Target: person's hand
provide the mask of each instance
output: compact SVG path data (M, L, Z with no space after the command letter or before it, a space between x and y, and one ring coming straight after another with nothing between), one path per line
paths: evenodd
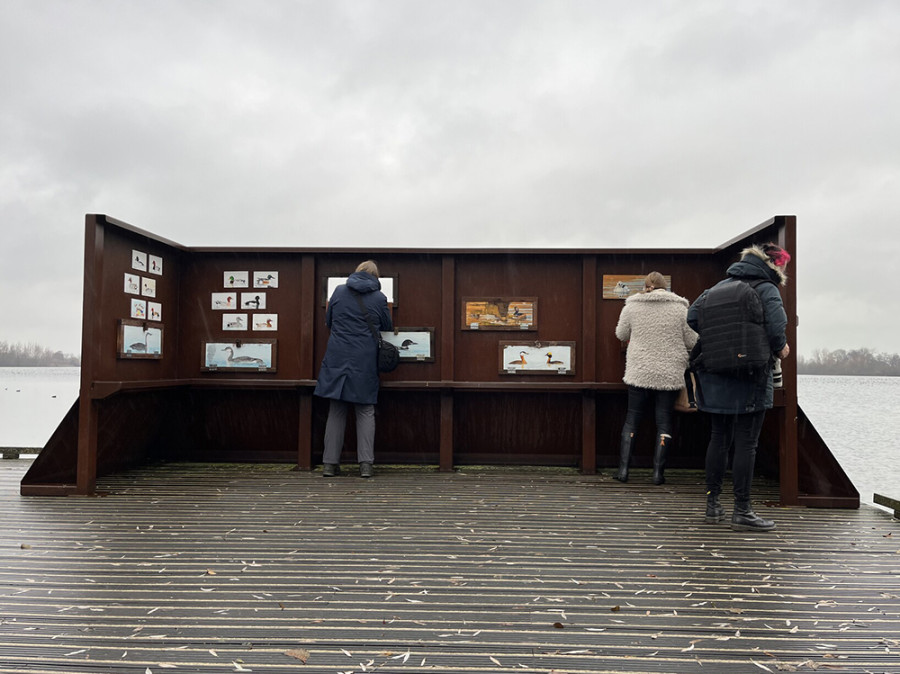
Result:
M786 343L784 347L776 354L779 358L783 360L784 359L790 354L790 348L788 344Z

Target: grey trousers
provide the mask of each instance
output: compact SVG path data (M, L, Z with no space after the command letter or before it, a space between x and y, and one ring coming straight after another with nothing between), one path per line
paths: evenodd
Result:
M324 444L323 463L332 464L339 464L344 442L347 412L351 404L340 400L331 400L326 425ZM355 409L357 440L357 456L358 462L374 463L375 406L371 404L353 404Z

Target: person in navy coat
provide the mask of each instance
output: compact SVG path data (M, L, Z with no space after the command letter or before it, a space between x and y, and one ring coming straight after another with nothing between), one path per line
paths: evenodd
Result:
M727 278L718 284L733 283L735 279L747 281L769 281L755 287L763 306L766 333L773 356L765 369L750 378L701 371L697 372L697 400L699 409L710 414L711 432L706 458L707 503L705 522L717 523L725 519L725 512L719 501L731 446L735 448L732 469L734 501L731 529L738 531L768 531L775 528L775 522L758 516L751 507L751 487L754 471L756 451L766 411L773 407L773 373L774 357L785 359L790 353L786 335L788 321L778 287L787 284L785 269L791 255L773 242L743 249L740 260L727 269ZM706 301L706 289L688 310L687 322L695 330L699 330L699 307Z
M326 324L331 330L314 394L330 400L324 443L323 464L323 477L332 477L338 474L348 410L351 403L355 409L357 433L357 454L362 478L373 476L375 422L374 411L379 389L379 376L377 368L377 341L370 328L363 310L368 314L376 330L387 331L394 329L386 296L381 291L378 269L374 261L369 260L360 264L344 285L337 286L329 300L326 312Z

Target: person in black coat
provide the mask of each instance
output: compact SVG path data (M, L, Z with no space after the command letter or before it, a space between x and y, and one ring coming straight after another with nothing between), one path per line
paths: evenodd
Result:
M377 265L370 259L360 264L346 282L335 289L328 303L325 322L331 330L314 394L331 400L325 434L323 460L323 477L331 477L338 474L348 408L352 404L355 408L357 432L357 454L362 478L373 476L375 423L374 411L379 389L379 379L377 367L377 343L366 318L367 313L377 331L388 331L394 329L386 296L382 294Z
M699 370L696 374L698 383L697 400L699 409L711 415L711 436L706 456L707 504L705 522L719 523L726 517L719 501L730 448L734 444L733 475L734 505L731 528L737 531L767 531L775 528L775 522L760 517L752 510L750 494L758 442L766 411L773 406L773 383L772 368L775 357L783 359L791 352L786 339L787 318L778 286L786 285L787 279L784 268L792 257L776 244L769 243L752 247L742 250L741 259L728 268L727 277L716 286L741 280L749 282L767 281L754 286L763 304L766 337L772 354L768 366L751 376L736 376ZM699 309L705 302L708 289L689 307L687 319L689 325L699 332Z

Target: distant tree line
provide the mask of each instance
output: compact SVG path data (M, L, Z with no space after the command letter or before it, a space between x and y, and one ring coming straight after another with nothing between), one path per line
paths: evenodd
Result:
M76 356L52 350L34 343L11 343L0 340L0 366L7 367L41 367L78 366L81 360Z
M866 348L848 351L841 349L831 351L823 349L814 350L812 358L798 357L798 374L841 375L883 376L900 376L900 355L880 353Z

